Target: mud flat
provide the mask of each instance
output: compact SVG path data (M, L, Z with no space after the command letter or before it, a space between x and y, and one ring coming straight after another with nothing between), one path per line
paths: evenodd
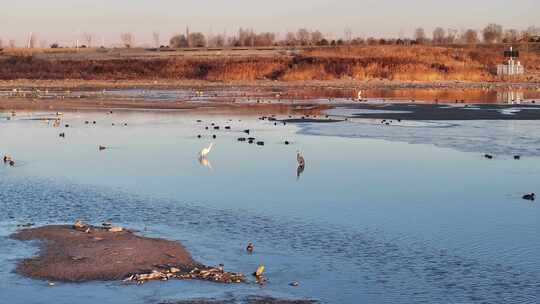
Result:
M205 266L195 261L184 247L179 242L156 238L152 238L140 236L129 230L123 229L111 230L111 228L88 226L76 229L70 225L51 225L42 227L23 229L10 236L18 240L25 241L36 240L40 242L40 251L38 256L22 260L17 267L17 272L31 278L70 282L80 282L96 280L108 281L113 280L125 280L142 283L148 280L166 280L170 278L185 279L198 279L226 283L237 283L243 281L243 275L234 273L228 273L218 269Z

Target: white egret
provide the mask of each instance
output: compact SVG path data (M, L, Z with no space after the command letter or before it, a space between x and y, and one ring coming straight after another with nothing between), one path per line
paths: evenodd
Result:
M210 152L213 146L213 143L209 143L211 144L206 148L202 149L199 154L201 158L203 158L207 156Z

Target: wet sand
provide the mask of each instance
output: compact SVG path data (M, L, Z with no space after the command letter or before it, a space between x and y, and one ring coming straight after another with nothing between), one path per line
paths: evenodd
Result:
M191 256L179 242L139 236L128 230L120 232L110 232L103 228L91 227L89 232L74 229L71 225L52 225L43 227L23 229L12 235L12 238L23 241L36 240L41 242L41 249L38 256L21 261L18 265L17 272L28 277L58 281L79 282L94 280L121 280L133 274L150 272L161 265L178 268L183 272L187 272L197 267L205 267L193 260Z

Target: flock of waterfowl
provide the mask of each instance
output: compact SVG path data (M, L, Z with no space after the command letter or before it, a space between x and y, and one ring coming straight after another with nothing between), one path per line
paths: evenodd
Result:
M214 146L213 141L207 146L200 150L198 154L198 160L200 164L206 167L212 168L208 158L207 158L211 151ZM259 146L264 146L265 142L261 140L257 140L254 136L246 137L241 136L236 138L238 142L246 142L250 144L255 144ZM300 151L297 151L297 160L298 164L297 171L297 180L305 168L305 160L303 156ZM274 115L270 116L262 116L257 119L260 120L265 120L273 122L276 127L278 125L278 121ZM213 122L203 128L206 130L219 130L222 128ZM243 129L242 133L249 135L254 131L249 129ZM225 125L222 129L228 130L232 130L231 125ZM292 143L288 140L284 140L283 143L285 145L289 145ZM208 135L213 139L217 139L217 134ZM202 139L203 135L198 133L197 138ZM203 120L197 120L196 123L203 123ZM284 121L280 122L284 125L288 124ZM307 116L302 116L303 120ZM229 122L233 121L229 118ZM293 118L290 115L289 118Z
M211 168L210 162L207 158L215 143L212 143L200 150L198 154L198 161L204 166ZM52 127L60 127L64 113L60 112L56 112L54 118L48 118L44 120L48 123L52 122ZM259 146L264 146L265 142L262 140L257 140L254 136L248 137L238 137L237 142L246 142L250 144L255 144ZM297 151L297 160L298 164L297 171L297 178L299 178L301 173L305 170L305 160L300 151ZM262 121L266 120L272 122L277 126L278 122L275 115L269 116L262 116L257 119ZM14 159L8 155L4 155L4 163L12 166L16 165ZM205 130L210 130L211 127L214 130L220 130L221 127L212 122L209 126L205 126ZM97 120L85 120L83 124L90 125L97 125ZM108 149L108 147L104 145L99 145L97 150L102 151ZM241 132L250 135L253 131L249 129L243 129ZM61 138L66 138L66 132L61 132L57 135ZM231 125L224 125L223 130L232 130ZM8 119L16 116L16 112L12 111ZM288 140L284 140L283 144L288 145L292 143ZM113 114L113 110L105 112L108 115ZM305 115L300 118L303 119L309 118L309 115ZM66 124L62 125L66 128L70 128L70 124ZM201 139L204 136L198 133L197 138ZM216 139L217 135L212 133L211 138ZM128 122L124 122L120 125L128 126ZM288 124L284 121L279 122L284 125ZM202 120L197 120L197 123L202 123ZM229 119L230 123L233 119ZM114 122L111 126L115 126Z

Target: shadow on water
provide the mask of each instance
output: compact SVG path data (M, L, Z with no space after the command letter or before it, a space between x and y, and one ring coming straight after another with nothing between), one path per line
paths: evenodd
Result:
M296 177L297 175L297 180L300 180L300 178L304 171L305 167L304 165L299 165L297 168Z

